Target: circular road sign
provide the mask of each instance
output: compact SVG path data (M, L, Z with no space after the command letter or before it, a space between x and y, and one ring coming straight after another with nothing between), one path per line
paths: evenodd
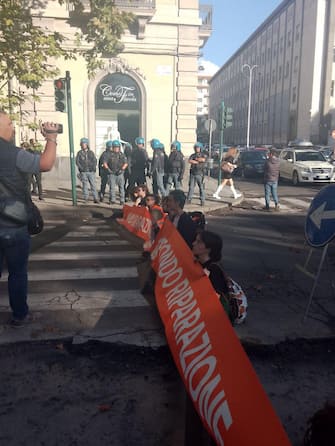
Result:
M305 234L307 242L313 247L320 247L324 246L332 240L335 236L335 185L330 185L321 189L321 190L314 198L311 203L307 216L305 224Z
M216 129L216 121L213 119L207 119L204 124L205 129L209 132L211 127L211 131L215 131Z

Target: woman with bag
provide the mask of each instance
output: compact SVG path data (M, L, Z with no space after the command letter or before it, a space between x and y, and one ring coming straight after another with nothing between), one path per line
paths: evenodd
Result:
M241 197L241 194L237 192L234 186L233 177L233 172L237 165L234 163L237 153L237 149L233 147L228 150L226 155L221 164L222 177L222 181L213 195L213 197L217 199L221 199L220 195L219 195L225 185L228 184L233 194L234 199Z
M247 299L241 287L232 279L224 271L219 263L221 259L222 241L220 236L210 231L203 231L198 233L193 243L192 251L194 256L202 266L221 302L232 324L240 324L246 319Z

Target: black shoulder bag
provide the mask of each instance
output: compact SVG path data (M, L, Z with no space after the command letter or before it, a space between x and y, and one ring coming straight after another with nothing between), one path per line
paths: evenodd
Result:
M27 225L29 234L34 235L39 234L43 229L44 224L42 216L37 206L32 201L28 191L26 195L26 202L19 200L11 195L12 194L8 187L0 181L0 192L2 192L0 202L0 214L14 223L20 226Z

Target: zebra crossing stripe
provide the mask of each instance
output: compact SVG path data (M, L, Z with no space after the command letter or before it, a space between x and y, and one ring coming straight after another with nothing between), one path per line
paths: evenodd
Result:
M92 266L91 268L82 268L60 269L53 269L41 271L29 271L29 281L51 281L95 279L117 279L135 278L138 276L136 267L96 267Z

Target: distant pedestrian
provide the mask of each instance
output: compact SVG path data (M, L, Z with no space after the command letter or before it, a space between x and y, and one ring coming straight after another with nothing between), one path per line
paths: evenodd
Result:
M221 199L220 195L219 195L222 190L226 184L229 185L231 190L233 194L234 199L241 197L241 194L236 191L234 184L233 177L233 173L236 167L235 160L237 153L237 149L232 147L228 151L223 160L220 167L222 176L222 182L218 187L213 195L213 197L217 199Z
M275 149L271 149L268 158L265 163L264 172L264 181L265 201L265 205L264 210L270 211L270 194L275 204L275 210L278 211L280 210L278 195L278 183L280 168L280 162L279 158Z
M89 186L94 199L94 203L98 203L98 195L96 187L96 171L97 161L96 157L94 153L89 147L89 140L86 138L81 138L80 143L80 149L76 156L76 164L79 171L79 177L82 183L83 198L85 202L88 202L89 196Z
M115 189L117 185L119 191L120 205L124 205L125 201L124 177L124 173L127 166L127 160L125 156L121 151L121 142L118 140L112 140L112 152L108 154L104 162L104 167L108 172L108 178L110 193L109 204L114 204L116 200L115 197Z
M43 200L42 183L42 176L41 172L40 172L30 175L31 189L31 194L36 195L38 195L39 199L39 200ZM37 154L41 152L38 147L39 147L35 139L31 138L29 141L29 146L27 150L32 153L33 153Z
M181 144L178 140L171 143L171 150L170 154L168 158L167 167L167 173L168 177L167 182L167 192L173 187L175 189L181 189L182 185L183 175L184 177L185 165L184 156L181 150Z
M196 142L194 145L194 153L190 156L188 161L191 166L190 170L189 187L187 199L188 203L191 203L193 197L195 185L197 185L199 189L200 199L200 203L203 207L205 203L205 197L204 180L205 172L207 157L203 152L204 148L202 142Z

